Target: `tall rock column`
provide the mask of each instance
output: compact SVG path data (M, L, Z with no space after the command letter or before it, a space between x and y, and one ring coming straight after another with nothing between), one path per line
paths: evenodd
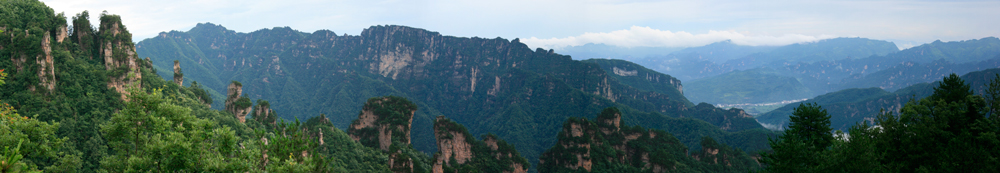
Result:
M358 141L364 145L369 147L378 148L388 152L390 145L394 142L398 142L406 145L410 144L410 132L413 115L417 109L416 105L401 97L391 96L370 98L365 104L357 120L353 121L348 130L348 134L353 140Z
M438 116L435 120L434 125L434 133L439 151L433 155L432 173L443 173L447 170L455 170L455 172L473 172L482 170L465 170L470 168L477 169L490 168L490 170L502 170L503 173L525 173L530 166L526 159L520 156L520 155L513 146L500 139L496 136L491 134L483 136L483 141L476 140L468 131L465 127L442 116ZM474 158L477 162L471 162Z
M54 64L53 60L51 44L51 38L49 32L45 32L42 38L41 42L41 46L43 50L41 54L36 58L36 62L39 66L37 74L39 81L38 85L46 89L47 92L51 93L54 89L56 82L54 71Z
M269 106L269 102L268 102L264 100L258 100L256 105L253 109L253 111L252 118L256 120L256 121L266 125L274 125L276 122L277 116L276 118L276 113L272 110L271 110ZM322 135L320 135L320 138L322 138Z
M413 172L414 159L405 154L399 149L407 147L410 143L410 132L414 114L417 109L416 105L402 97L390 96L385 97L377 97L368 99L359 115L358 119L354 120L347 131L348 135L354 140L367 147L378 148L389 153L389 168L395 172ZM394 145L398 147L390 147Z
M174 72L173 81L180 86L183 86L183 74L180 67L179 62L180 61L176 60L175 59L173 68Z
M103 58L105 67L109 72L109 79L107 85L109 88L113 88L120 93L123 100L127 100L128 93L125 88L130 86L141 87L141 80L142 76L139 66L134 44L131 35L121 23L121 18L117 15L101 14L100 20L101 20L99 35L101 47L100 52Z
M241 96L242 92L242 84L238 82L234 81L227 87L227 98L225 102L225 110L233 114L239 122L244 123L246 116L250 111L252 104L249 98L243 97Z

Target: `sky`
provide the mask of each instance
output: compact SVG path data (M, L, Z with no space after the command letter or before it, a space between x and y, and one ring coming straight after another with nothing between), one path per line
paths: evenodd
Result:
M590 43L629 47L693 47L726 40L742 45L766 45L777 46L840 37L861 37L895 42L901 49L935 41L959 41L1000 35L1000 0L921 1L871 0L846 1L820 0L768 0L764 1L752 0L656 1L650 0L628 1L606 0L516 0L490 1L446 0L439 1L421 0L282 0L170 0L41 0L58 12L64 12L69 17L88 9L95 20L102 11L121 16L124 24L137 42L170 30L187 31L199 23L214 23L239 32L252 32L260 29L287 26L306 33L324 29L340 34L357 35L364 29L374 25L402 25L426 29L450 36L518 39L532 47L556 49Z

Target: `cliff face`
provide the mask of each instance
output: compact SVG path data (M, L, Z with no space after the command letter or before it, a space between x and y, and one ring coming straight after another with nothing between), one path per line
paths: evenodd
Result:
M227 98L225 102L225 110L233 114L241 123L245 122L246 115L250 113L251 106L252 102L248 99L250 98L242 97L242 84L236 82L232 82L227 88Z
M116 15L102 15L100 27L99 38L106 38L100 41L100 54L103 58L106 70L109 70L109 79L107 84L109 88L113 88L117 91L122 94L122 100L127 99L128 92L125 89L132 86L141 87L141 80L142 76L140 70L134 44L131 41L131 35L121 23L120 17Z
M434 128L436 141L438 148L438 152L434 154L432 168L432 172L436 173L453 172L471 172L475 171L492 172L517 173L525 173L530 165L512 146L494 135L483 135L483 141L478 141L467 131L465 127L442 116L440 116L435 119ZM467 170L471 168L476 170Z
M357 119L352 123L348 129L348 133L352 139L361 143L366 146L381 149L385 151L389 151L390 146L396 143L404 145L410 144L410 131L413 115L417 108L416 105L403 98L394 96L372 98L367 101Z
M39 66L38 70L37 75L40 81L38 85L46 89L50 94L54 90L56 82L52 52L51 38L49 32L45 32L41 40L42 54L36 58L36 62ZM31 88L33 90L35 89Z

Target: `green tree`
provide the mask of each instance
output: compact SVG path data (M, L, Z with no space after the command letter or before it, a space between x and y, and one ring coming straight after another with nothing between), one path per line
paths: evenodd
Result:
M942 80L929 97L908 102L900 109L898 115L893 111L885 111L876 118L873 127L864 122L853 126L849 131L849 135L844 134L834 142L830 150L822 157L823 161L817 170L829 172L1000 172L1000 151L995 148L1000 145L1000 139L997 135L1000 131L1000 122L993 118L986 119L986 114L995 109L995 103L978 95L973 95L968 85L956 75L950 75ZM1000 90L1000 78L994 78L987 86L985 97L993 99Z
M833 138L830 126L830 117L825 109L814 103L800 104L799 107L795 108L793 114L790 118L790 126L778 140L772 139L769 142L774 152L770 154L766 153L762 153L762 163L767 165L765 172L813 172L819 164L821 153L828 148L832 144Z
M825 109L815 103L809 103L805 104L802 104L794 110L793 114L790 118L789 128L786 132L786 136L799 139L804 142L816 151L824 150L831 145L833 138L830 126L830 117Z
M213 122L198 118L191 114L191 108L179 106L172 103L160 93L164 90L156 89L151 93L146 93L137 88L131 88L129 98L125 108L112 116L109 123L101 126L113 154L102 159L101 166L108 172L128 172L147 171L170 172L247 172L255 165L257 160L253 156L254 146L250 143L244 143L251 145L249 150L237 150L239 139L231 128L225 126L217 127Z

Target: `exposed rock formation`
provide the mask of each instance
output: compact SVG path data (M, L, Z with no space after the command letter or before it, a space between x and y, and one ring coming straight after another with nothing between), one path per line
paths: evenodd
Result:
M696 172L710 170L717 172L741 172L759 168L759 164L743 152L718 143L708 137L703 138L702 144L703 149L692 156L688 156L687 147L671 134L661 130L647 129L637 126L630 127L621 125L622 115L616 108L607 108L592 121L582 118L571 118L564 123L563 129L559 134L557 144L541 155L538 168L539 172L620 172L624 170L629 170L623 172Z
M68 36L68 28L65 26L61 26L57 28L56 38L55 39L57 43L60 43L64 41Z
M109 79L107 84L109 88L113 88L120 93L123 100L127 100L128 92L124 89L127 87L141 87L141 78L142 78L134 45L131 40L131 35L121 23L120 17L116 15L102 15L101 20L99 38L111 38L107 40L101 40L101 46L100 53L103 58L105 67L109 72Z
M250 113L251 105L252 104L249 98L243 97L241 96L242 92L242 84L238 82L234 81L227 87L227 98L225 102L225 107L226 111L232 113L241 123L245 123L245 118L248 113Z
M354 120L348 129L348 133L350 137L366 146L381 149L385 151L389 151L389 147L395 142L405 145L410 144L410 132L413 115L417 109L416 105L403 98L394 96L387 96L385 97L378 97L369 99L365 104L358 118Z
M393 96L386 96L384 97L377 97L368 99L357 119L353 121L348 129L347 134L354 140L368 147L377 148L390 153L389 162L390 169L394 172L413 172L414 166L414 159L403 152L401 148L410 146L410 132L414 114L417 109L417 106L404 98Z
M39 81L38 85L46 89L47 92L50 93L54 90L56 82L52 52L51 43L51 38L49 32L45 32L41 40L42 54L38 55L35 60L39 67L37 74Z
M496 171L501 170L505 173L523 173L527 171L526 166L529 166L527 160L520 156L513 146L508 144L504 141L499 139L494 135L485 135L482 142L475 140L465 127L450 120L442 116L438 116L435 121L434 126L435 135L438 151L434 156L432 167L432 172L436 173L453 172L471 172L474 170L461 170L470 167L479 171ZM475 162L469 162L474 159L478 160Z
M178 84L179 86L183 86L183 74L181 71L180 64L179 66L179 61L175 60L174 63L173 69L174 73L173 79L174 83Z
M253 108L253 112L252 116L256 121L265 124L275 125L277 117L276 113L272 110L270 108L269 102L262 100L258 100L257 105ZM327 123L330 120L326 120L325 116L324 115L323 118ZM320 138L322 138L322 135L320 135Z
M684 155L686 148L678 140L668 133L657 130L646 130L639 127L622 129L621 124L621 113L615 108L607 108L593 121L582 119L572 118L564 123L563 129L559 134L559 141L555 146L544 153L540 159L539 172L554 172L560 170L572 170L599 171L592 169L599 164L626 164L631 166L644 165L637 168L654 172L665 172L673 163L666 163L653 161L649 158L668 157L678 154ZM604 165L598 167L607 168L612 165ZM635 146L645 146L647 147L632 148ZM609 155L608 150L615 151ZM562 158L573 158L567 161ZM656 150L664 150L667 152L660 152Z

